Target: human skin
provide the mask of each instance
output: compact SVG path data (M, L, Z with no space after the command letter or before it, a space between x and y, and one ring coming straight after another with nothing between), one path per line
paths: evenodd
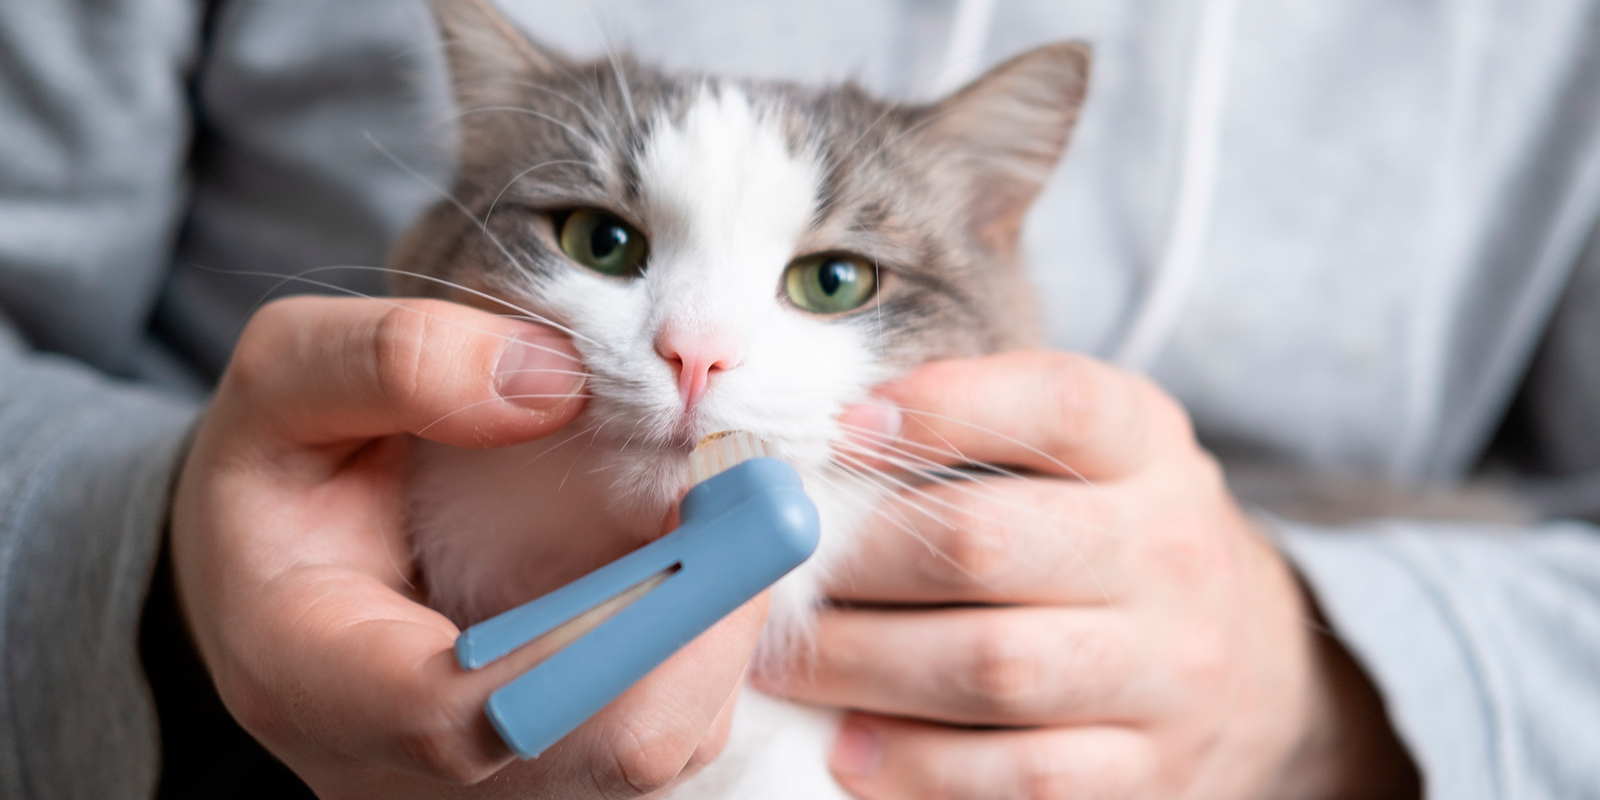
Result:
M1217 463L1197 444L1183 408L1151 382L1087 358L1064 353L1017 353L931 364L880 390L905 420L887 453L1011 465L1033 475L988 478L983 485L928 486L921 497L904 491L864 534L861 555L830 587L838 606L821 614L814 651L803 662L754 677L757 687L798 700L853 709L832 751L832 769L845 788L865 800L971 798L1398 798L1419 796L1419 777L1387 721L1381 701L1354 661L1322 625L1289 566L1232 498ZM853 411L856 422L895 416Z
M854 709L832 756L839 780L861 798L1096 797L1281 798L1417 796L1417 775L1389 727L1377 694L1335 639L1318 633L1314 611L1285 563L1231 498L1214 461L1197 446L1182 408L1149 382L1075 355L1031 352L933 364L879 391L904 414L856 413L855 423L905 418L894 447L924 455L951 451L1036 472L1029 480L991 479L987 490L929 487L945 503L937 517L905 511L917 537L892 524L869 527L861 557L832 587L842 606L822 614L815 660L798 669L756 677L765 690ZM472 675L458 671L450 651L457 629L420 603L397 510L408 433L459 446L488 447L533 439L561 428L582 410L570 344L554 332L443 302L297 299L271 304L252 320L195 439L174 502L171 545L182 606L198 647L230 712L324 797L630 797L664 786L715 756L726 734L730 702L765 612L758 601L712 629L536 762L515 762L480 713L486 695L523 667L515 658ZM531 344L529 361L503 361L511 336ZM502 374L509 373L543 376L522 385Z
M534 761L516 762L481 710L489 693L529 665L516 654L471 674L457 668L452 650L458 628L423 604L401 522L401 493L411 435L463 447L494 447L541 438L571 421L583 407L576 355L566 338L548 329L440 301L292 298L267 305L250 321L194 439L173 500L170 546L180 604L194 641L230 713L323 798L632 798L663 786L714 758L726 736L733 699L765 615L764 595L731 615L668 660L593 719Z

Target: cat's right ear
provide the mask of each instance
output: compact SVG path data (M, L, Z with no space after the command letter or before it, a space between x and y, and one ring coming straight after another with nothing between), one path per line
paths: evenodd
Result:
M1061 42L1026 52L996 67L926 110L916 136L933 151L946 155L939 172L960 182L969 198L969 222L974 238L997 251L1014 245L1025 212L1043 186L1067 145L1087 90L1091 58L1089 46L1079 42Z
M551 48L533 42L487 0L430 0L430 6L441 33L458 109L464 111L493 105L510 104L530 80L568 69L571 61Z

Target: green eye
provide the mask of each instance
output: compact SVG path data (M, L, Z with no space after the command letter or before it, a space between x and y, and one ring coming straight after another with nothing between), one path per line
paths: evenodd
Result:
M635 228L607 213L590 209L580 209L569 214L562 224L559 235L561 249L577 263L603 274L617 276L632 276L641 272L647 252L645 238Z
M820 255L801 259L789 264L784 277L785 289L790 300L803 309L821 314L839 313L859 308L873 296L877 287L875 270L869 265L854 257L839 255Z

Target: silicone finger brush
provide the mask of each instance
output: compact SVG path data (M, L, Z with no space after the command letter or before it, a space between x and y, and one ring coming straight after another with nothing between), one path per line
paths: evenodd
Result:
M819 518L793 467L768 455L764 443L745 432L725 432L704 438L689 458L694 485L680 503L680 526L671 533L547 595L466 629L456 640L455 652L462 668L477 669L546 634L567 635L582 630L572 642L491 695L485 710L506 744L523 759L534 758L592 716L695 637L795 568L813 553L819 541Z

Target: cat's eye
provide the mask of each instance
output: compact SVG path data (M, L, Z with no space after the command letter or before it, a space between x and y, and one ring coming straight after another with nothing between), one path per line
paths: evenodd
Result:
M825 254L798 259L789 265L784 276L784 288L790 300L802 309L821 314L841 313L859 308L872 298L877 288L876 269L859 258L836 254Z
M578 209L567 215L560 228L559 243L564 253L579 264L600 273L615 276L633 276L641 273L647 254L646 240L639 231L627 223L608 213L592 209Z

